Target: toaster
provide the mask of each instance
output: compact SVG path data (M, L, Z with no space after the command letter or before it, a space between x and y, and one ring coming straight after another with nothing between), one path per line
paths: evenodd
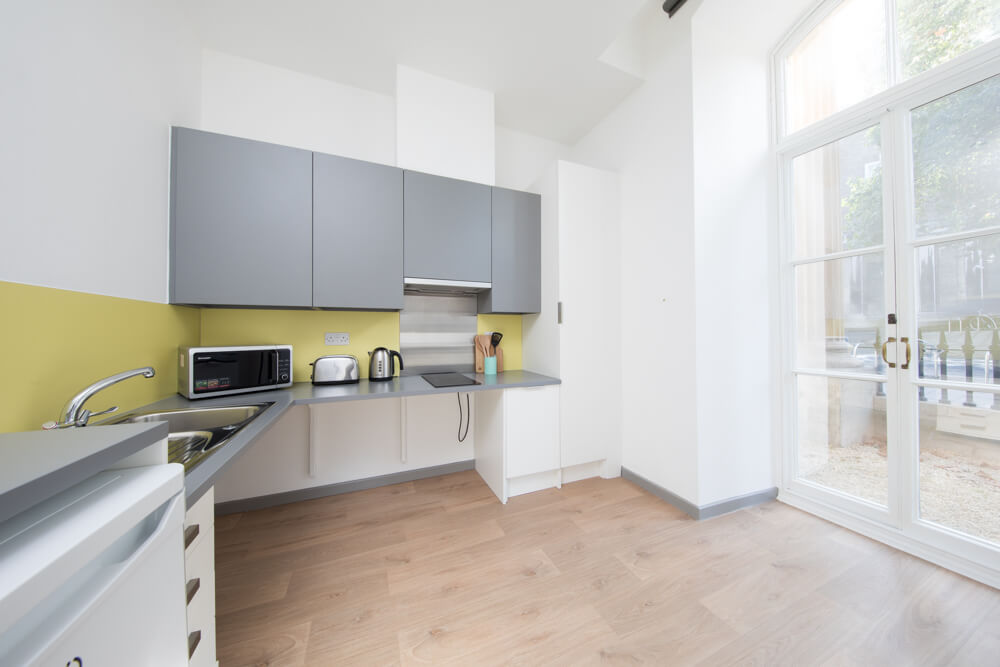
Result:
M321 385L355 383L359 382L359 365L356 357L349 355L330 355L318 358L310 364L313 368L311 379L314 385Z

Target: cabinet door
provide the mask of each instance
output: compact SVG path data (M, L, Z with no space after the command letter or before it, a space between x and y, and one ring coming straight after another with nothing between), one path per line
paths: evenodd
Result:
M511 478L553 470L560 468L559 406L559 386L554 386L506 389L504 399L505 443L507 458L506 477Z
M541 309L541 197L536 194L500 188L492 188L492 229L491 233L492 277L492 288L479 296L479 313L538 313Z
M406 171L404 175L404 273L406 277L445 280L487 282L491 281L491 190L489 186L416 172Z
M308 151L183 128L172 128L170 302L188 304L262 306L312 306L312 154Z
M336 156L313 153L313 305L317 307L396 310L403 308L403 173L400 169Z

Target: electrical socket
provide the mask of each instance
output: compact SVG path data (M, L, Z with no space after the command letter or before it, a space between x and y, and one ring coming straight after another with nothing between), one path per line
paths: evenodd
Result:
M325 340L324 338L325 345L331 346L332 345L346 345L350 344L350 338L349 333L325 333Z

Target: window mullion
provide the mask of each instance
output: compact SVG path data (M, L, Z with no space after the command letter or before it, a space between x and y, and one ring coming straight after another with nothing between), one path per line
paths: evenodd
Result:
M897 34L897 0L885 0L886 55L887 59L887 84L890 89L902 80L901 74L902 70L901 54L898 43Z

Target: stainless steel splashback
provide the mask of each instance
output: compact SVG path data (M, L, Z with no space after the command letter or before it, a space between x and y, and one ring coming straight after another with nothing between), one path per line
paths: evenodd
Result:
M400 351L405 361L404 375L414 375L432 371L448 371L471 372L475 369L473 340L477 331L477 300L475 296L415 295L407 293L404 297L404 307L400 314Z

